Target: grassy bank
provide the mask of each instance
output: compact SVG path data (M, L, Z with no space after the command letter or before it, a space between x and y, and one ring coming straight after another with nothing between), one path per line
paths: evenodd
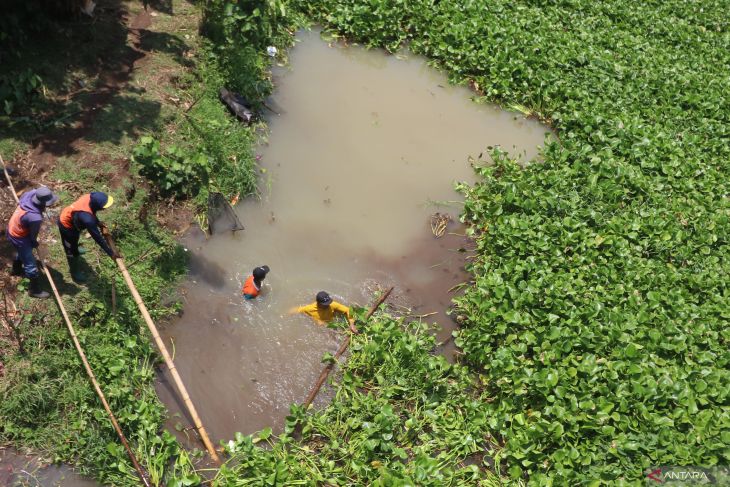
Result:
M351 39L394 50L405 42L484 98L538 116L554 125L560 140L547 145L543 163L521 169L500 152L493 153L494 167L478 164L482 180L466 192L464 220L470 224L479 248L471 285L457 304L463 325L456 342L464 350L464 364L450 365L432 353L434 342L423 326L380 314L355 342L330 406L314 413L293 408L285 433L274 439L268 429L249 437L238 436L226 446L233 460L216 474L216 485L357 485L636 484L656 465L727 465L730 424L728 405L728 255L730 150L726 67L730 62L730 33L723 2L643 4L628 2L371 2L326 0L321 2L206 2L204 29L209 40L197 37L198 10L174 1L175 16L161 11L153 24L168 34L147 38L144 58L81 139L90 143L61 156L42 180L65 190L64 197L94 188L108 188L122 203L109 214L123 252L133 261L157 241L163 251L134 265L133 276L159 317L175 308L159 304L185 268L183 255L151 215L171 223L167 208L196 208L213 189L230 196L255 190L250 145L257 135L230 119L216 98L221 83L256 101L268 92L266 47L288 45L291 27L300 21L293 7ZM5 354L6 375L0 380L0 434L3 440L48 451L53 457L79 465L106 483L132 484L131 471L80 369L52 307L38 308L23 300L29 317L21 328L28 352ZM65 278L64 292L97 373L110 385L109 396L144 463L161 478L195 481L186 456L165 432L158 436L163 413L151 387L153 355L131 302L106 259L92 256L93 285L78 289ZM2 120L10 129L0 146L21 161L35 136L60 123L59 131L74 129L51 103L73 87L65 81L57 89L40 69L47 93L31 86L29 101ZM64 276L67 271L55 245L52 263ZM117 313L111 313L111 282L118 292ZM192 177L173 177L193 165ZM140 170L153 180L150 186L136 175Z
M205 217L206 198L211 191L222 192L227 198L256 192L253 150L257 127L246 127L231 117L218 100L218 87L230 84L228 70L242 65L223 65L212 44L199 35L202 7L180 0L146 11L135 2L100 1L94 19L69 17L20 1L0 25L3 64L0 152L14 171L14 181L19 191L43 183L60 193L63 206L89 190L105 191L115 196L116 205L99 216L108 223L153 318L162 319L179 311L175 289L186 270L186 257L173 235L187 228L196 214ZM136 485L138 481L82 369L54 303L25 298L25 281L9 278L4 268L3 291L19 308L21 345L5 327L0 335L0 442L37 453L48 460L66 462L106 485ZM134 303L112 262L90 241L86 241L88 284L79 286L71 281L55 227L47 223L42 238L51 270L93 368L117 418L154 485L194 485L199 482L188 455L162 426L166 414L153 389L157 358ZM244 82L267 87L265 51L240 60L262 66ZM3 263L12 259L12 249L4 242L2 249ZM14 203L3 201L3 218L9 217ZM160 151L147 150L151 140Z

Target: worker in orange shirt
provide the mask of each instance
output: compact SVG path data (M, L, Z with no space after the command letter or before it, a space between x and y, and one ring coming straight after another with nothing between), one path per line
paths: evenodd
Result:
M85 249L79 248L80 231L87 230L92 237L105 253L115 260L117 256L101 234L99 227L101 223L97 217L97 212L101 211L110 207L114 200L112 196L102 192L91 192L80 197L73 203L62 210L57 223L73 280L80 283L85 282L87 278L85 273L80 269L81 262L80 255L86 253Z
M47 207L57 203L58 197L48 188L42 186L36 189L23 193L20 198L19 203L8 224L7 237L13 245L17 252L13 264L12 271L13 275L24 275L30 279L29 295L36 298L49 298L49 293L40 289L40 275L37 262L33 254L33 249L39 246L38 237L43 219L43 213Z
M350 328L353 333L358 333L357 329L354 325L354 321L351 316L349 307L335 301L331 297L326 291L320 291L316 296L315 302L310 304L290 309L290 314L300 313L305 314L313 318L317 324L321 325L333 321L338 314L344 315L349 322Z
M252 274L244 282L241 292L246 300L251 300L257 297L260 293L263 281L270 270L269 266L263 265L253 269Z

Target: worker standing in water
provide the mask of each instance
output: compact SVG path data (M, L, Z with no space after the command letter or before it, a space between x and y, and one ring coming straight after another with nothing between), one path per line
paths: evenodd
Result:
M338 314L346 317L350 326L350 330L354 333L358 333L357 329L354 325L354 321L351 316L349 307L345 306L338 302L334 301L328 293L324 291L320 291L316 296L314 303L290 309L290 314L300 313L305 314L313 318L317 324L323 324L333 321Z
M32 250L39 246L38 237L41 227L43 218L42 214L46 207L51 206L57 202L58 198L48 187L42 187L25 193L20 197L18 206L12 215L8 224L7 232L8 238L17 251L13 262L12 275L24 275L30 279L29 293L31 297L40 298L48 298L50 293L40 290L40 277L37 263Z
M86 282L86 274L80 269L81 261L80 255L86 252L85 249L79 248L79 239L81 233L85 228L105 253L113 259L117 257L100 232L99 227L102 223L97 219L96 212L108 208L113 204L113 197L102 192L91 192L80 197L73 203L62 210L58 222L58 226L71 273L75 282Z
M244 282L241 292L246 300L251 300L257 297L260 293L263 281L270 270L269 266L263 265L253 269L252 274Z

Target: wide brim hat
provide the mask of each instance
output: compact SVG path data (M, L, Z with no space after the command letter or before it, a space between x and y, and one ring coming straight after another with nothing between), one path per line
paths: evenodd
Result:
M60 198L55 194L48 188L43 186L36 190L34 194L31 198L32 203L39 206L51 206L56 203Z

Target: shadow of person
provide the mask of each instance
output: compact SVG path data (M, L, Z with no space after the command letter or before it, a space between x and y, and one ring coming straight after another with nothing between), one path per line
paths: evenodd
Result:
M58 291L61 296L66 295L73 296L79 293L81 289L76 283L66 280L63 273L51 265L45 264ZM47 276L45 276L45 272L43 272L44 277L43 281L47 281ZM51 291L49 283L43 283L49 287L48 291Z
M220 289L224 287L226 283L225 274L226 276L226 271L223 267L200 254L191 252L189 256L189 266L190 274L200 279L217 289Z
M146 11L150 6L155 10L168 14L173 15L173 5L172 0L143 0L143 5Z

